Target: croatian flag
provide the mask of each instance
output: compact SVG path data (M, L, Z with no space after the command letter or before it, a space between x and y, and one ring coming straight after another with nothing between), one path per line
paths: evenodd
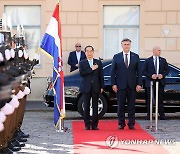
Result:
M64 75L63 70L62 51L62 46L61 29L61 25L59 15L59 3L58 3L51 18L48 26L42 40L40 47L44 50L46 54L52 58L54 62L53 75L53 83L54 89L53 89L55 94L54 99L54 122L56 128L60 123L60 120L64 118L65 116L65 109L64 90Z

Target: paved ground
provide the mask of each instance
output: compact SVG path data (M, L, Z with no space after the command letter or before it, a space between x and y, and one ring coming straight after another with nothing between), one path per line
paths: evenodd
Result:
M45 154L68 154L73 153L73 142L72 129L71 124L72 120L83 119L77 112L67 111L66 116L65 123L65 127L69 127L67 132L57 132L53 125L53 109L45 107L42 102L27 102L26 110L23 125L22 127L23 131L30 134L30 137L26 145L19 153L38 154L40 153ZM180 113L176 113L174 114L168 114L168 120L163 121L159 121L159 130L156 132L147 131L150 133L157 139L162 140L172 140L174 143L170 145L163 145L170 153L175 154L180 154ZM145 129L149 122L150 121L144 120L146 114L137 114L137 122L139 122L144 129ZM106 114L104 119L117 119L116 114Z

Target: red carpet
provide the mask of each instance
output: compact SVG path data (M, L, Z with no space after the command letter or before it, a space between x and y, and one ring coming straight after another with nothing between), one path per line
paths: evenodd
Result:
M73 121L72 126L73 130L74 144L74 153L77 154L130 154L135 153L140 154L138 153L155 154L167 154L168 152L160 145L155 144L155 138L149 134L149 133L142 129L140 125L137 122L135 125L136 130L129 130L127 125L124 130L118 130L117 120L112 121L108 120L100 120L99 125L99 129L101 130L84 130L84 122L82 121Z

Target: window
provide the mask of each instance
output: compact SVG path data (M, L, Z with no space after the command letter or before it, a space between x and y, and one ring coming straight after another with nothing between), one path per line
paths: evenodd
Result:
M111 69L112 65L111 63L112 61L109 63L107 63L103 68L104 77L105 76L110 76L111 75L111 71L112 67Z
M168 65L170 70L169 75L168 73L167 77L174 77L178 78L178 70L173 67L172 65Z
M104 31L104 58L107 59L112 58L114 54L115 54L121 51L122 49L121 44L120 44L122 39L124 38L128 38L132 40L132 44L131 49L132 51L138 54L139 52L139 6L104 6L104 21L103 25Z
M31 60L32 59L34 58L34 55L37 50L39 46L40 38L40 31L41 21L40 6L26 6L22 5L24 6L5 6L5 15L11 17L12 26L13 30L15 30L17 29L17 25L23 25L25 32L25 43L26 43L28 47L27 51Z

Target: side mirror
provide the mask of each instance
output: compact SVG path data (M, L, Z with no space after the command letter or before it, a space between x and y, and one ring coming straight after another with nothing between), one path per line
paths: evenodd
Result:
M103 58L99 57L99 60L103 60Z
M52 82L52 77L50 75L47 79L47 82Z

